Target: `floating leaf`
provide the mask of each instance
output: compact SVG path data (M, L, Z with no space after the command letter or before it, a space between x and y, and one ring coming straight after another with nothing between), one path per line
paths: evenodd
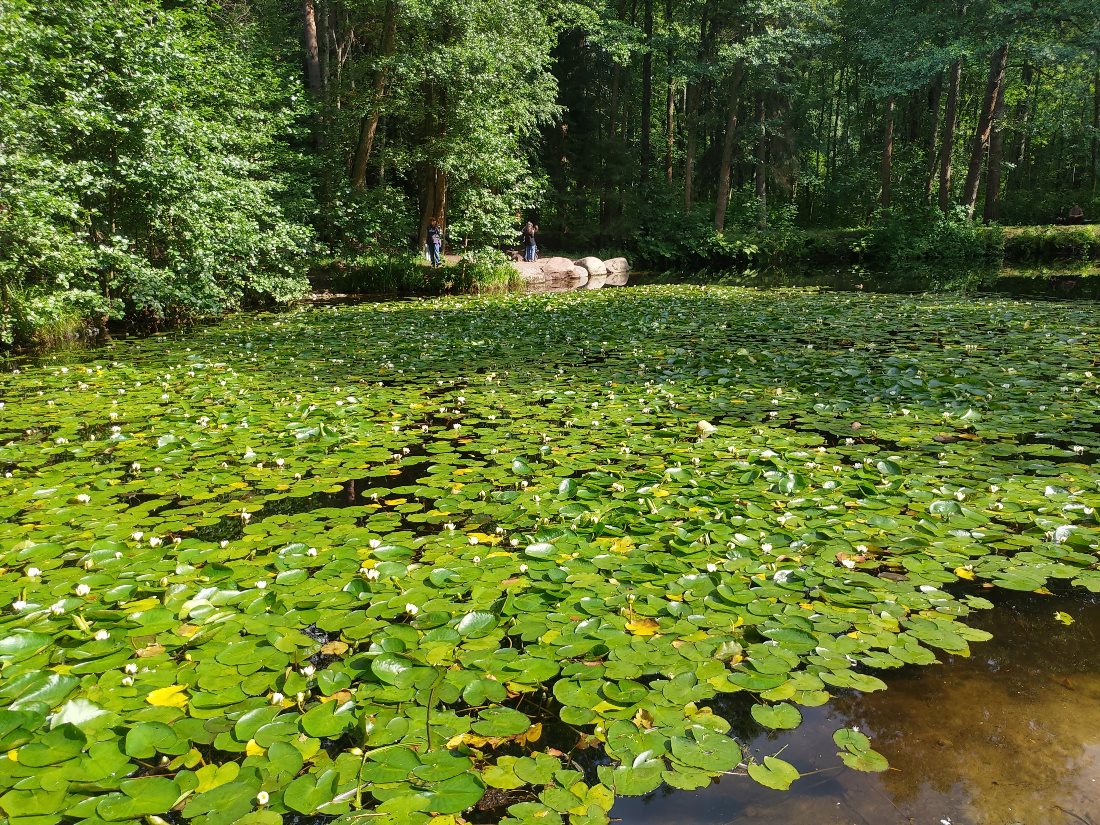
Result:
M748 772L751 778L760 784L773 789L785 791L789 789L792 783L800 777L799 772L789 763L776 757L765 756L762 763L753 763L748 766Z

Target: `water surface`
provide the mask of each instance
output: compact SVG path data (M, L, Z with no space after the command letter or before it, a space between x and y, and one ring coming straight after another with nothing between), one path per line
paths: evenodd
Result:
M975 645L971 658L941 656L942 665L908 669L886 676L888 691L844 696L819 709L804 709L804 724L796 731L781 735L756 734L748 751L758 758L779 752L804 774L787 794L768 790L742 777L729 777L700 792L662 791L643 799L620 800L612 814L628 825L656 825L673 821L686 825L741 825L745 823L799 825L905 825L916 823L963 825L1093 825L1100 809L1100 603L1086 593L1056 597L1027 594L1000 598L997 609L971 618L970 623L995 633L992 641ZM891 770L882 775L858 773L841 766L830 735L842 726L857 726L890 761ZM1055 611L1065 611L1077 620L1069 627L1054 619Z

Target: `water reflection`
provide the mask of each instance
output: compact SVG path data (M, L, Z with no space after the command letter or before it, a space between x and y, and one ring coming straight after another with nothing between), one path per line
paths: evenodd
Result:
M804 774L787 794L763 789L744 777L731 777L700 793L665 792L643 799L621 799L612 813L628 825L675 822L685 825L742 825L746 823L797 825L941 825L1100 825L1100 602L1086 594L1055 598L1030 595L1008 597L999 608L972 622L996 634L993 641L975 646L972 658L945 657L942 665L905 670L886 677L890 689L879 694L842 696L825 707L805 712L805 724L792 734L753 739L749 750L758 758L779 752ZM881 775L861 774L841 766L831 736L836 728L855 725L866 734L891 763L891 770ZM1068 627L1054 620L1058 609L1071 614L1077 622Z

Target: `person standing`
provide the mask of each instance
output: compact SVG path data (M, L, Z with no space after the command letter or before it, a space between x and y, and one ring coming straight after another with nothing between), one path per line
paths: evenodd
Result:
M522 236L524 247L524 261L531 262L536 261L538 251L536 241L536 235L538 231L538 227L532 221L528 221L522 231Z
M436 218L432 217L427 230L427 239L428 249L431 265L434 268L442 265L443 231Z

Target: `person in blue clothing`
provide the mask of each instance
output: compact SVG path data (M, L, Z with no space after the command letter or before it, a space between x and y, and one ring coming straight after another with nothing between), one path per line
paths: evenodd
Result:
M427 239L428 249L431 265L437 267L442 265L443 230L434 216L430 221L427 231Z
M530 262L536 261L538 252L536 241L536 235L538 231L538 227L532 221L528 221L522 231L522 236L524 248L524 260Z

